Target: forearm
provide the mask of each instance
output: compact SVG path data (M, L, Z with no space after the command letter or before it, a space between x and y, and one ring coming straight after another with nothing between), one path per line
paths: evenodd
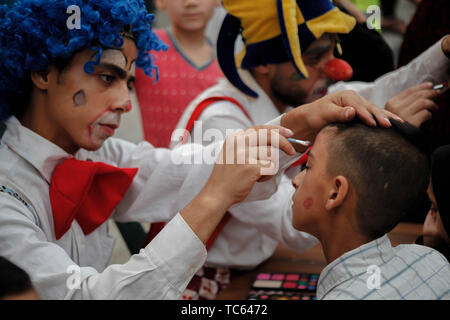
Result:
M192 230L203 243L206 243L214 231L228 209L233 204L216 192L210 191L206 185L205 188L181 211L181 215Z

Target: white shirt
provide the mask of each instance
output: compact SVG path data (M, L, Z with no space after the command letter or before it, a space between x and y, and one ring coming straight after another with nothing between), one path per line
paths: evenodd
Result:
M250 269L261 263L272 255L279 241L294 250L301 252L311 247L317 243L317 239L307 234L296 231L291 225L292 213L290 202L294 189L291 183L291 178L298 172L294 169L289 169L279 185L277 193L270 199L252 205L242 204L229 210L233 217L224 228L208 252L207 265ZM225 79L215 86L206 90L201 94L188 106L180 119L177 128L185 128L192 113L200 102L209 97L218 96L227 96L236 99L245 109L249 115L250 119L235 105L227 101L219 102L203 111L192 131L192 140L208 146L209 141L202 141L194 134L197 130L204 133L209 130L219 130L223 136L230 129L243 129L262 124L276 117L280 116L280 112L248 71L239 70L239 74L244 82L258 94L258 99L247 96L237 89ZM406 66L382 77L373 83L352 82L348 83L337 83L329 88L330 93L348 89L354 90L359 94L380 107L384 107L386 101L396 94L412 86L427 80L439 83L446 79L446 67L448 60L441 50L441 40ZM170 147L174 147L178 141L174 140Z
M110 137L96 153L81 150L75 155L76 159L99 161L120 167L139 168L138 172L124 198L115 209L112 218L121 222L133 221L144 222L171 221L153 241L125 264L107 266L113 250L114 240L108 233L108 223L106 222L89 235L84 235L80 226L75 220L66 234L57 241L55 237L51 205L49 198L49 185L54 168L63 161L72 156L47 140L21 125L16 118L12 117L6 121L7 128L0 142L0 254L26 271L43 299L178 299L192 277L206 260L206 248L178 213L188 202L192 200L208 179L214 164L205 163L200 165L174 164L187 155L186 149L190 146L172 151L168 149L156 149L147 142L136 145ZM258 183L249 196L249 200L266 198L275 191L278 178L264 183ZM220 152L222 142L196 149L211 154ZM286 165L294 159L285 155L280 157L280 161L286 161ZM80 281L79 289L73 287L77 274Z
M344 254L325 267L319 278L317 290L317 298L330 300L334 299L357 300L375 299L396 300L400 299L421 300L450 299L450 265L443 255L431 248L414 244L400 245L393 248L387 234Z

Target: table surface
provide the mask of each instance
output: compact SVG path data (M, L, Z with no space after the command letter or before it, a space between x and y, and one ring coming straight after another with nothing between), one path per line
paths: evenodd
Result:
M245 300L251 288L252 284L258 274L264 272L274 272L311 273L315 273L319 274L326 265L326 261L320 244L302 253L297 253L280 244L277 248L273 256L252 271L240 271L233 275L231 283L226 288L220 292L216 298L218 300ZM393 246L408 243L414 243L416 239L422 232L422 224L410 223L401 223L388 234Z

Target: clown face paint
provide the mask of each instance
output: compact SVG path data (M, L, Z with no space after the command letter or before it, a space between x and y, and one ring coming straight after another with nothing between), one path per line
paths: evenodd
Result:
M113 49L105 48L98 64L93 62L97 62L95 52L88 48L82 50L73 56L71 63L62 72L56 68L50 68L48 93L43 126L34 130L40 135L71 154L75 154L80 148L91 151L97 150L102 146L106 139L112 136L119 123L120 117L129 110L130 95L127 87L132 88L135 77L129 73L133 63L137 60L138 52L136 45L132 40L124 39L124 45L119 49Z
M87 102L86 95L84 91L85 90L79 90L73 97L73 101L75 106L81 106L86 104Z
M304 208L307 209L311 208L311 207L313 204L313 199L310 197L308 197L303 203Z
M115 131L120 125L120 114L113 112L109 109L100 114L97 118L89 127L89 138L92 144L96 145L100 145L108 138L114 135Z
M100 64L110 64L118 67L124 70L126 69L127 63L128 62L126 57L123 53L123 52L117 49L108 49L103 51L100 61Z
M136 63L135 61L133 62L132 63L130 67L130 70L129 71L132 76L135 76L136 74Z

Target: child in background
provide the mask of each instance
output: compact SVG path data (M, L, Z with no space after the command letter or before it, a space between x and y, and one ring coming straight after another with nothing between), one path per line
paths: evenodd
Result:
M155 84L153 80L137 69L136 94L140 109L145 139L150 142L156 147L169 147L171 135L182 113L189 103L200 93L209 87L216 84L217 80L222 77L222 73L216 60L213 42L205 37L205 32L208 22L213 15L215 7L220 6L220 1L216 0L155 0L158 10L167 12L172 25L167 29L155 30L158 37L165 43L169 45L168 51L159 53L155 51L154 55L161 71L159 75L159 82Z
M421 201L419 195L426 191L429 181L429 161L418 130L407 123L401 123L391 120L392 128L373 129L359 123L326 126L319 134L309 155L305 170L292 180L296 190L293 199L293 226L297 229L310 233L320 240L328 264L321 273L318 283L317 299L450 299L450 266L445 257L434 249L413 244L392 246L387 234L407 214Z
M431 207L426 217L423 228L423 235L415 243L422 244L434 248L443 254L450 261L450 202L448 197L450 188L450 145L446 145L435 150L432 156L431 179L428 189L428 193L431 203Z

